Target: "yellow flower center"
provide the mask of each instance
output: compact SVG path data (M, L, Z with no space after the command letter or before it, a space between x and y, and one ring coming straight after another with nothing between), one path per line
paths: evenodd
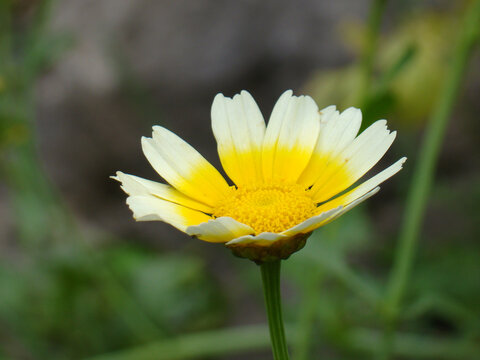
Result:
M253 228L256 234L263 232L271 232L278 233L288 229L304 221L313 216L316 208L316 204L306 191L300 186L296 184L292 184L286 185L282 184L280 185L271 185L249 186L237 188L231 186L231 194L221 203L215 209L213 215L217 217L225 216L230 217Z

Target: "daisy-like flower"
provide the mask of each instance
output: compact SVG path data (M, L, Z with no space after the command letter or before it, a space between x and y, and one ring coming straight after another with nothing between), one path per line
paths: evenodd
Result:
M214 167L192 147L172 132L160 126L154 126L152 138L142 137L142 149L150 164L170 185L160 183L119 172L114 177L129 196L127 202L137 221L164 221L189 235L208 242L223 243L239 256L248 258L258 263L287 258L292 253L302 248L311 232L337 218L377 192L381 183L399 171L406 158L401 159L389 167L357 186L352 186L380 160L395 139L396 133L388 131L386 120L378 120L357 136L362 120L361 110L352 107L340 113L333 105L320 111L310 96L294 96L289 90L283 93L275 105L267 126L255 101L246 90L230 99L219 93L214 99L211 111L213 133L217 141L219 157L225 172L234 184L230 185Z

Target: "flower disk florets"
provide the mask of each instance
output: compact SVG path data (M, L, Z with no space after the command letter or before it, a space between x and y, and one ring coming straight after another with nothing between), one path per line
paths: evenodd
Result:
M215 208L214 217L220 217L225 216L230 217L253 228L256 234L267 232L279 233L299 224L313 216L316 208L316 204L310 196L307 191L297 184L280 184L270 185L248 186L236 188L231 186L231 192L229 196Z

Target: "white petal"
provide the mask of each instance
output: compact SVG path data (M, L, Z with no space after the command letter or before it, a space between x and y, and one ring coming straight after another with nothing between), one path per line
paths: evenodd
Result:
M219 156L225 171L235 184L240 185L244 185L254 183L261 183L263 179L261 163L261 152L266 126L262 115L256 103L250 94L246 91L242 91L231 99L223 96L223 94L218 94L215 98L211 109L212 127L217 143Z
M406 157L404 157L399 160L390 166L379 173L343 195L330 201L326 203L321 205L319 208L325 209L342 204L343 205L348 204L356 199L361 197L398 172L402 169L402 165L406 162Z
M265 182L276 180L274 181L296 182L309 161L317 140L320 126L320 117L317 106L311 97L305 96L296 97L291 95L293 91L289 90L282 95L277 102L273 110L266 130L262 153L263 171Z
M311 189L314 199L318 202L325 201L341 192L350 186L375 165L385 153L394 141L397 132L390 133L387 128L385 120L379 120L373 124L363 132L342 151L338 156L331 160Z
M185 233L186 228L190 226L195 225L208 221L211 217L201 212L190 209L183 206L148 195L140 195L136 196L131 196L127 198L127 203L134 214L134 218L138 221L163 221L172 225Z
M362 119L362 115L360 110L352 107L344 111L340 114L329 107L321 111L321 126L318 140L312 156L309 163L303 172L298 182L306 187L311 186L319 178L331 161L337 157L355 138L360 128Z
M322 221L324 222L319 223L317 227L323 226L333 221L342 215L358 205L369 198L377 193L380 189L380 187L377 187L360 197L352 201L344 207L341 210L334 213L329 217L324 220Z
M145 155L153 167L165 180L179 191L192 198L208 205L213 206L227 194L229 187L225 180L221 175L209 162L187 143L176 135L164 128L159 126L153 126L153 138L142 138L142 148Z
M318 215L314 216L291 228L280 233L287 236L293 236L300 233L306 234L314 230L320 226L324 220L334 215L342 209L342 205L337 207L329 210Z
M351 200L359 197L376 187L383 182L400 171L407 158L403 157L395 163L390 166L368 180L364 182L347 194L346 199Z
M361 125L362 118L362 114L360 110L354 107L350 107L344 111L333 121L329 121L321 131L319 137L321 140L321 148L325 151L335 151L340 152L349 144L354 140L357 135Z
M205 241L212 242L225 243L242 236L254 233L254 230L249 226L239 222L229 217L220 217L213 220L213 219L195 226L189 226L186 230L187 234L198 238Z
M186 196L172 187L168 185L145 179L118 171L112 178L120 182L121 182L121 187L127 194L132 196L143 195L153 195L162 199L172 202L197 210L208 213L214 212L210 206L194 200Z
M338 112L335 105L331 105L319 111L321 128L326 125L329 121L333 119Z
M255 245L264 246L269 246L273 243L279 240L288 238L287 236L280 234L268 232L264 232L257 235L248 235L242 236L233 240L229 241L226 245L237 245L241 244L244 245L252 243L255 243Z

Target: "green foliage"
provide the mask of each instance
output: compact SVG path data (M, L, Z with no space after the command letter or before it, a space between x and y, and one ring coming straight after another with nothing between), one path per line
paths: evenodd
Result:
M116 252L113 267L118 268L116 272L127 286L127 290L133 294L136 298L141 299L141 305L153 318L166 333L177 333L202 328L206 326L219 323L224 309L223 301L216 293L217 289L207 275L205 265L201 259L195 257L170 254L159 256L140 256L128 248Z
M68 248L48 254L48 261L23 264L6 263L0 270L0 318L11 335L23 340L25 345L43 358L68 359L80 358L104 351L127 347L136 343L138 336L132 334L132 324L125 321L125 312L131 311L117 292L112 291L105 276L87 253L71 252ZM103 251L96 256L103 266L110 266L121 281L125 290L151 317L162 336L209 327L220 323L224 307L217 295L218 291L206 273L204 265L200 259L177 255L151 256L140 250L131 247Z

